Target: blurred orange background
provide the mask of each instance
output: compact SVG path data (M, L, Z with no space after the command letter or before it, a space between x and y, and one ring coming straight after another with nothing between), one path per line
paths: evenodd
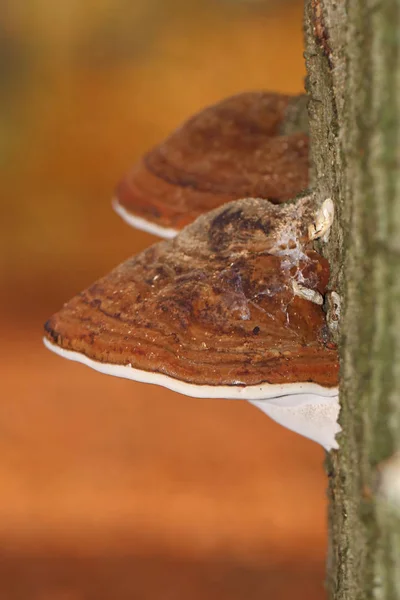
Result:
M85 0L17 0L4 7L0 32L0 69L3 92L0 102L0 159L2 179L0 254L1 397L0 424L0 600L193 600L322 599L326 540L323 449L275 424L251 406L238 401L194 400L162 389L103 376L50 354L41 345L42 323L66 300L132 254L157 241L153 236L130 229L111 210L110 201L115 183L137 157L195 111L230 94L258 88L297 93L303 90L302 0Z

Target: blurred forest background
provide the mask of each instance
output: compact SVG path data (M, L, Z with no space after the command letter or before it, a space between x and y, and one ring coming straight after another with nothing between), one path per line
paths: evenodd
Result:
M0 17L0 164L2 185L0 231L0 396L0 600L166 600L323 599L325 548L325 483L322 448L274 424L254 408L238 401L195 400L158 388L106 377L52 355L41 346L42 323L66 300L132 254L158 240L129 228L112 212L110 201L116 181L142 153L194 112L230 94L259 88L298 94L303 88L302 0L4 0Z

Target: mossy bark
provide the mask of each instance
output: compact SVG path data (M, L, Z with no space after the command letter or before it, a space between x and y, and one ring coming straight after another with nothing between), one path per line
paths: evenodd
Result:
M329 517L330 541L327 582L330 598L337 600L400 599L400 499L394 488L400 479L400 400L400 0L306 0L305 19L307 79L313 171L312 179L318 203L330 196L335 202L336 216L330 241L321 248L331 262L331 288L339 292L342 300L342 311L338 339L341 357L340 420L343 430L339 437L340 450L331 452L326 461L329 484ZM392 464L391 477L384 476L388 464Z

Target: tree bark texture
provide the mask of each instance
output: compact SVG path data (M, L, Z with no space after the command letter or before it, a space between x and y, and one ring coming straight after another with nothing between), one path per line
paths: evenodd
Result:
M339 293L342 303L338 341L341 355L340 420L343 431L338 438L340 450L331 452L326 461L329 484L329 516L328 587L330 598L335 600L400 599L400 0L305 0L306 55L312 166L312 182L317 205L330 196L335 202L335 220L329 242L320 247L331 262L331 288Z

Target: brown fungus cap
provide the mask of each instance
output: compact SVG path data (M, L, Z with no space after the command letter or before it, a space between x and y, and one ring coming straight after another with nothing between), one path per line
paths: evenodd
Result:
M142 381L152 381L141 376L141 372L154 373L199 386L252 386L260 384L287 384L309 382L330 388L338 384L338 360L336 347L330 342L323 307L295 294L294 283L320 294L324 294L329 276L328 262L312 249L306 234L312 215L308 198L293 203L275 205L260 199L246 199L230 203L199 218L172 240L160 242L128 260L70 301L45 324L47 343L55 348L78 353L97 364L124 365L127 371L136 369L140 376L122 375Z
M292 198L308 186L308 136L302 130L283 135L285 119L298 97L265 92L248 92L231 97L205 109L187 121L160 144L145 154L118 185L114 201L114 208L125 220L134 226L168 237L173 237L178 230L195 220L198 216L232 200L248 197L268 199L274 203L280 203Z

